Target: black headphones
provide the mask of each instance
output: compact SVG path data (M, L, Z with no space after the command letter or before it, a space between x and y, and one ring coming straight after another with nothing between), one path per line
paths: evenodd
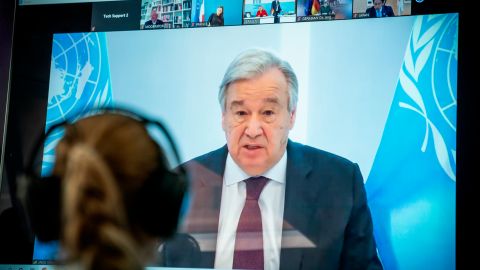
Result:
M151 125L157 127L167 140L178 166L175 170L170 170L165 152L157 143L159 150L165 159L160 158L158 165L144 183L134 201L131 211L126 211L135 216L129 216L132 220L136 220L143 230L154 237L167 238L175 234L181 214L182 205L188 184L185 169L181 166L179 154L172 137L165 126L160 121L151 119L127 109L117 108L99 108L85 113L86 117L105 113L122 115L130 117L146 126ZM74 125L76 121L68 120L53 125L39 138L34 146L32 154L27 165L23 199L23 204L26 213L27 225L40 241L59 240L61 231L61 179L57 176L39 176L35 169L35 159L49 135L60 128L70 125Z

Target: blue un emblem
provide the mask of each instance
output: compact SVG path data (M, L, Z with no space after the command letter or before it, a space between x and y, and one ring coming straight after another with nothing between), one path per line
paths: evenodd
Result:
M56 34L53 38L49 90L46 129L52 125L75 116L96 107L100 107L107 106L112 104L112 95L110 83L110 76L108 56L105 33L76 33L72 34ZM47 139L44 147L43 172L53 165L54 155L53 149L61 136L62 132L58 131Z
M410 100L400 102L398 106L415 112L425 120L425 128L424 137L420 139L422 142L421 151L426 152L430 144L438 162L444 172L451 180L456 181L456 123L457 101L457 50L458 16L452 15L447 16L437 15L417 17L406 53L404 65L400 73L400 84L403 91L409 96Z

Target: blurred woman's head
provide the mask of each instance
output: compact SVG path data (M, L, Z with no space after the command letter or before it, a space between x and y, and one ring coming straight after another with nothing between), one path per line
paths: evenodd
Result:
M143 123L124 115L107 113L86 118L66 127L65 134L56 149L56 159L53 174L62 179L62 229L61 242L67 260L80 263L84 269L142 269L149 258L153 257L159 239L144 231L135 214L135 199L152 172L157 168L158 162L164 160L163 154L155 141L151 139Z
M216 15L217 14L219 16L223 16L223 6L221 6L217 7Z

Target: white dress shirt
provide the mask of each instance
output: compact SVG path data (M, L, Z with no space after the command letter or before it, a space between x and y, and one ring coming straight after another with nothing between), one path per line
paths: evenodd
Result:
M224 269L231 269L233 265L233 261L236 233L236 231L242 210L244 206L246 195L246 185L244 181L252 176L245 173L233 160L229 153L227 157L223 182L221 204L215 261L215 268ZM287 158L286 151L279 162L262 176L271 179L264 188L259 199L259 207L261 211L263 235L264 259L264 269L273 270L278 270L280 263L280 253L284 207Z

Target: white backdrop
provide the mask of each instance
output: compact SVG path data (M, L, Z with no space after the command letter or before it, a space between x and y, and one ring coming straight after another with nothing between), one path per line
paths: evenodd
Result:
M225 138L221 126L221 112L217 99L218 86L229 63L240 52L251 47L261 47L272 51L291 63L299 79L299 105L296 125L290 134L293 140L339 154L359 164L365 179L367 178L380 141L397 82L405 51L415 17L396 17L398 18L298 23L275 25L262 25L147 31L112 32L107 34L113 98L116 103L131 106L151 115L164 120L172 131L179 145L184 161L215 149L225 144Z

